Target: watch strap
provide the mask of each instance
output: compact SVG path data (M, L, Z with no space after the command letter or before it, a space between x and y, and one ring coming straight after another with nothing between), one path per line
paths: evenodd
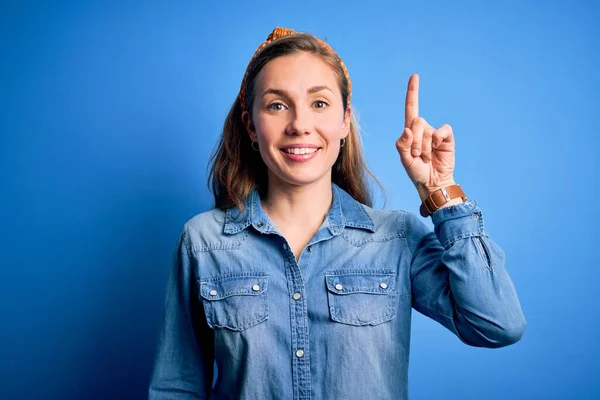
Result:
M453 199L461 197L463 201L467 201L467 197L461 188L459 184L455 184L450 186L444 187L437 190L432 193L426 198L425 198L420 207L420 212L421 216L426 217L430 216L434 212L438 210L443 205Z

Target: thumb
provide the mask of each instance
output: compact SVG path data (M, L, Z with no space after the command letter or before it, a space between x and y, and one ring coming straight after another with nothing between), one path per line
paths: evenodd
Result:
M413 157L411 153L411 148L413 141L414 136L410 128L405 127L403 133L400 138L396 142L396 147L400 156L402 164L406 166L411 164L413 160Z

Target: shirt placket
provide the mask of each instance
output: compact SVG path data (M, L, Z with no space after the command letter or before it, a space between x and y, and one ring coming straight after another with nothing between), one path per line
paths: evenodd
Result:
M308 323L308 315L306 301L306 293L304 280L299 266L291 249L282 237L282 245L286 267L286 277L288 284L288 291L290 298L291 338L291 352L293 360L292 367L294 399L303 400L311 399L310 355Z
M309 321L307 303L307 297L305 281L302 272L308 270L313 259L317 260L314 253L318 243L328 240L335 236L327 228L322 227L307 246L300 259L300 264L296 262L293 252L282 236L282 244L286 266L286 277L288 284L288 292L290 296L290 311L292 339L294 399L303 400L311 399L310 351L309 346Z

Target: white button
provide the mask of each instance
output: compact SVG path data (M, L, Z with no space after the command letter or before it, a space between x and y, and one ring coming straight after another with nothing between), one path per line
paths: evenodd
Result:
M297 349L296 355L299 359L300 358L304 356L304 351L301 349L299 349L298 351Z
M473 214L472 217L473 220L477 220L479 219L479 215L477 214Z
M338 284L335 285L335 289L340 290L344 289L343 288L343 287L342 285L338 283Z
M295 300L299 300L301 298L301 294L299 293L294 293L293 295L293 299Z
M260 290L260 286L256 284L252 286L252 290L254 291L258 291Z
M380 286L382 289L387 289L388 285L385 283L381 283Z
M211 290L209 294L212 296L216 296L217 295L217 291L215 290Z

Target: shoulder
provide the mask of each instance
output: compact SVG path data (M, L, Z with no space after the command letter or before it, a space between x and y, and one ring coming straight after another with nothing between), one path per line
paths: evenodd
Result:
M413 213L403 209L387 210L376 210L364 205L362 205L365 211L373 221L376 233L387 235L395 233L402 236L411 235L416 233L425 234L430 230L422 220L420 217Z
M342 206L347 227L365 228L372 237L365 240L375 241L379 241L383 238L402 237L417 231L422 231L427 228L423 221L416 215L404 209L386 210L375 209L362 203L361 203L341 188L334 186L335 192Z
M226 217L226 213L219 209L215 208L210 210L197 214L190 218L184 225L184 231L190 234L198 233L202 232L205 233L213 231L218 231L222 232Z
M191 218L184 224L181 235L183 241L187 244L188 252L193 253L214 250L221 250L235 247L240 240L240 235L227 235L224 231L227 215L225 211L216 208L197 214Z

